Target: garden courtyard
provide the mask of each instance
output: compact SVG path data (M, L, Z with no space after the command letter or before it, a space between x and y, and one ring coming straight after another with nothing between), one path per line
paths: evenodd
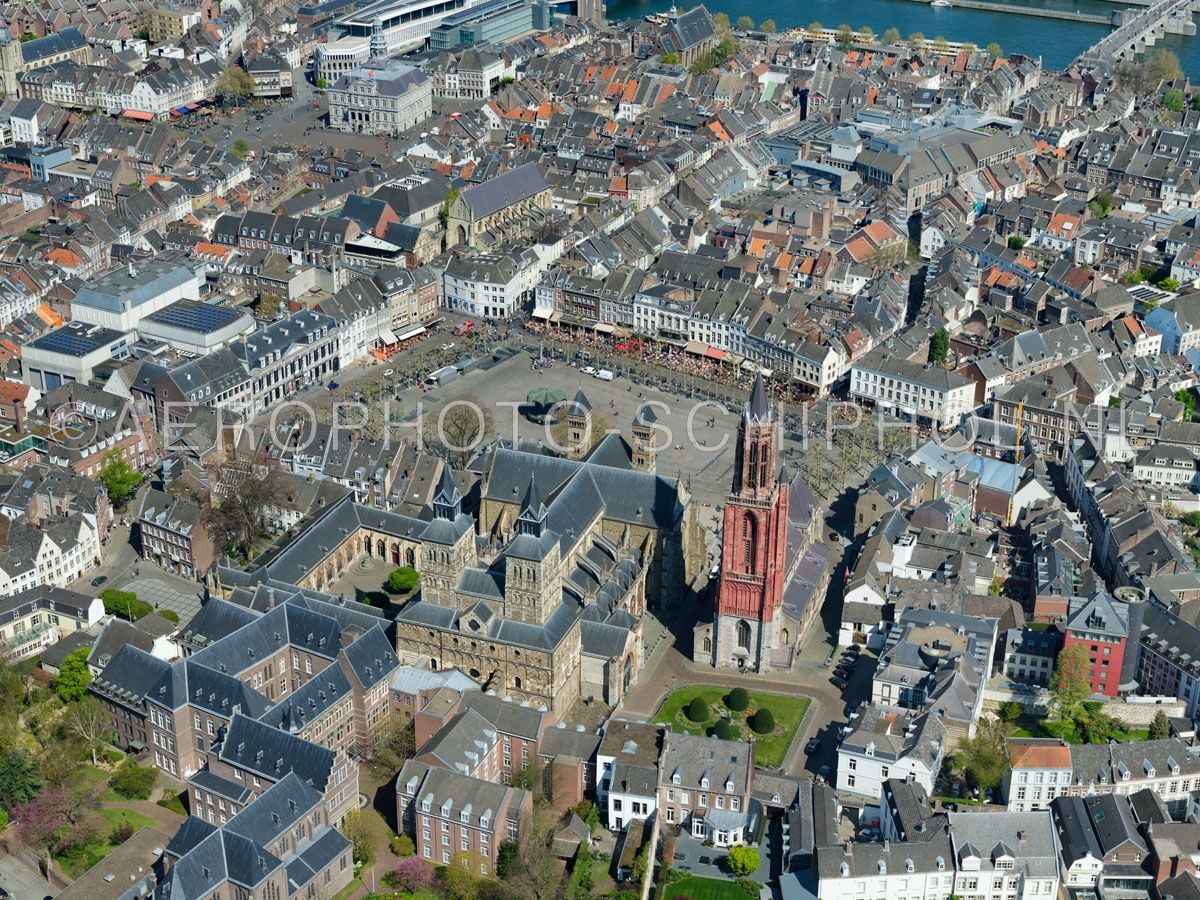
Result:
M810 704L809 698L735 688L731 689L708 685L697 685L678 689L666 697L655 716L655 722L671 725L673 729L695 735L715 735L720 738L752 741L755 746L755 762L770 769L780 767Z

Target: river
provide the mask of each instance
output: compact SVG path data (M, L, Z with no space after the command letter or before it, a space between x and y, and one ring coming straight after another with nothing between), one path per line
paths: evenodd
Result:
M773 18L780 30L818 22L830 29L844 23L856 29L867 24L880 36L890 27L896 27L904 37L918 31L931 39L939 35L953 41L972 41L981 47L995 40L1008 52L1042 57L1044 67L1059 70L1109 31L1105 26L967 9L935 7L909 0L808 0L803 4L788 0L759 0L753 4L735 3L730 0L704 0L709 12L725 12L732 21L748 13L758 22ZM1104 15L1126 7L1098 0L1005 0L1009 5L1023 5ZM1195 80L1200 73L1200 38L1167 35L1155 47L1167 47L1179 55L1184 71ZM668 11L673 0L608 0L607 16L611 19L639 18L650 13ZM693 5L687 0L679 0L680 9Z

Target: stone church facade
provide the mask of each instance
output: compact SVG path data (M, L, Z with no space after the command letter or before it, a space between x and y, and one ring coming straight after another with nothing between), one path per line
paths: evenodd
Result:
M677 602L704 566L703 539L686 492L678 481L654 473L652 454L646 450L647 418L643 413L635 424L639 451L612 433L579 460L500 446L489 448L470 465L479 482L479 507L475 516L464 511L462 494L445 468L428 518L414 518L367 507L347 499L333 505L290 543L267 553L248 572L221 572L231 579L226 589L257 583L283 583L329 593L364 558L382 559L386 565L415 565L421 576L419 593L396 614L394 628L397 653L402 662L437 669L457 668L497 694L564 714L582 698L616 705L638 677L643 662L642 619L649 605L664 607Z

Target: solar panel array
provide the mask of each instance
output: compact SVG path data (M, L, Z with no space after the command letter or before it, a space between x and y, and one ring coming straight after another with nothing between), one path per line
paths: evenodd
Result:
M33 346L41 350L79 357L83 356L93 351L98 347L96 343L65 331L58 331L47 334L34 342Z
M229 324L239 316L238 312L227 308L202 304L190 304L184 305L177 304L167 307L147 317L151 321L162 325L171 326L194 332L209 333Z

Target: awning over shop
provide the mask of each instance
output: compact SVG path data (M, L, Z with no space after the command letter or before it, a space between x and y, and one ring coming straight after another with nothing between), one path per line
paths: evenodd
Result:
M154 117L152 113L148 112L131 109L126 109L122 111L121 116L136 121L149 122L153 121Z
M595 324L594 330L599 333L610 334L614 331L615 326L603 322Z
M559 311L555 311L550 317L550 323L557 323L561 322L562 318L562 313Z
M192 111L192 107L186 105L176 108L175 112L179 113L180 115L188 113Z
M426 330L424 326L417 326L404 332L398 336L398 341L404 341L424 333Z
M533 318L543 320L549 320L551 317L551 313L549 310L539 309L535 309L532 314Z
M689 340L684 348L686 352L699 356L705 355L707 346L699 341Z
M395 334L389 329L383 329L379 335L380 340L385 344L390 345L399 343L399 340Z
M724 359L726 355L726 351L720 349L715 347L710 346L705 349L704 355L709 358L715 360L720 361Z
M180 112L176 109L174 109L170 111L170 115L173 117L180 117Z
M627 338L631 337L632 332L628 329L617 325L613 330L614 337L621 338Z

